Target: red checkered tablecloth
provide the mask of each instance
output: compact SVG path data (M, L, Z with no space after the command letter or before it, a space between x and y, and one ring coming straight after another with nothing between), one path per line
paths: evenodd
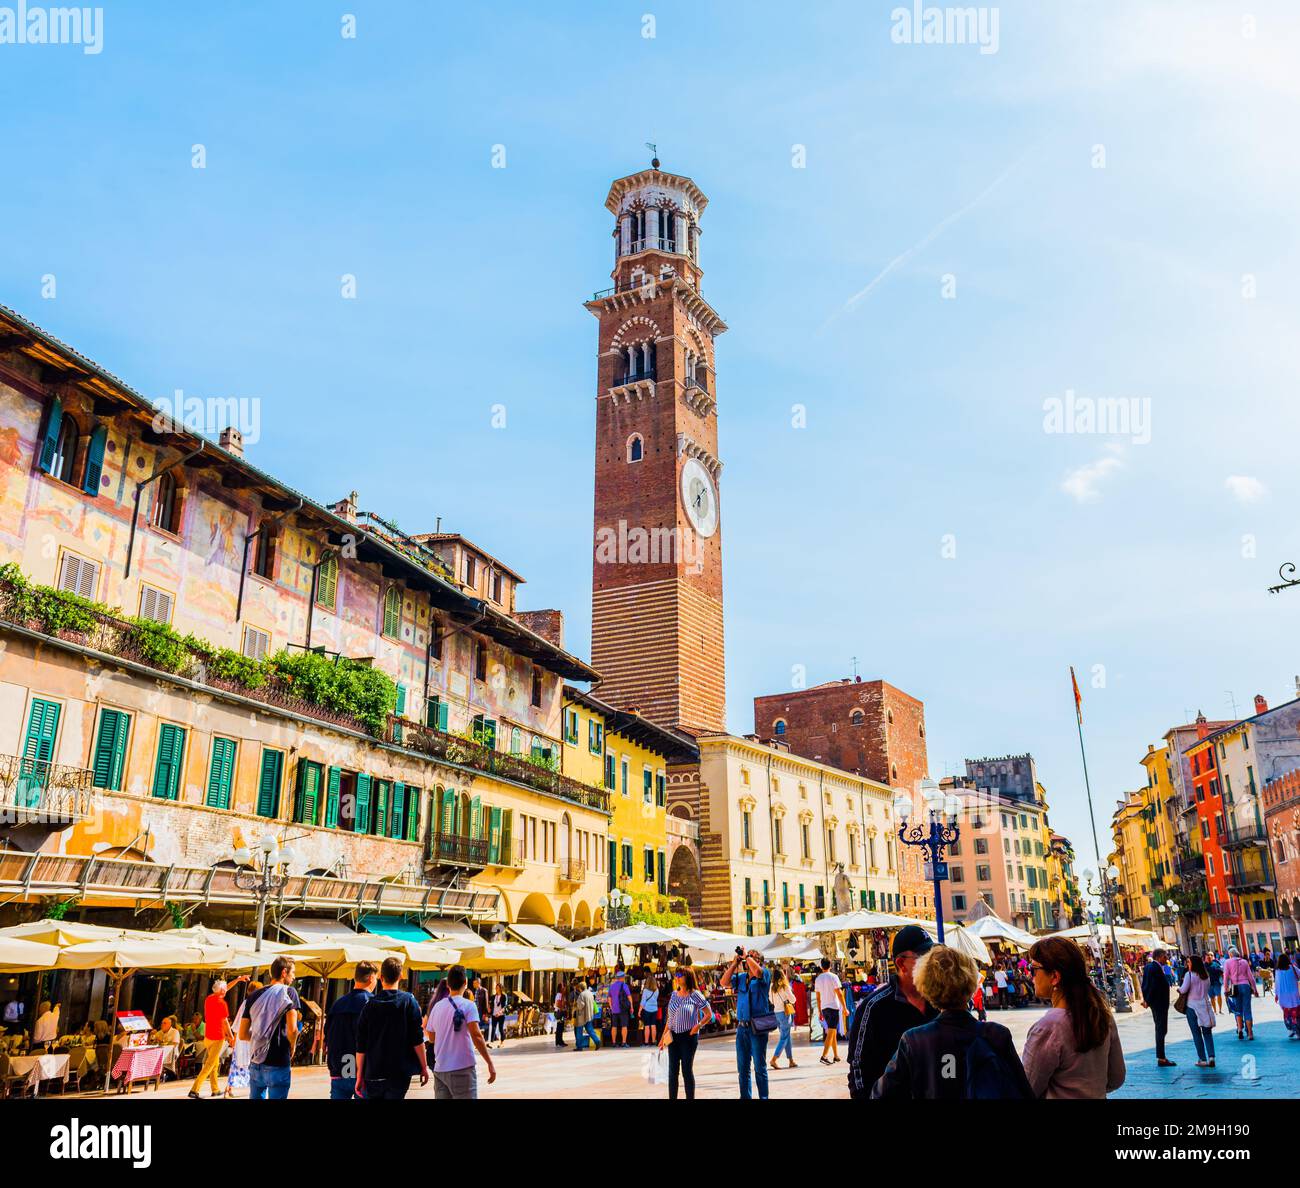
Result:
M112 1079L116 1080L121 1079L124 1083L161 1077L165 1053L161 1046L151 1046L123 1049L112 1071Z

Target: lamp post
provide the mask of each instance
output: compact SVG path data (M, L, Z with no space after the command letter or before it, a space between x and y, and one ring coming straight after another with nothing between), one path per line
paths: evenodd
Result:
M232 857L238 868L234 875L234 881L240 889L253 892L257 900L258 910L254 952L261 952L267 904L272 896L283 888L289 877L288 871L280 868L296 860L296 854L290 846L281 847L274 833L267 832L260 840L255 850L243 845L233 850Z
M614 889L606 896L602 896L598 901L598 905L605 910L607 926L610 930L624 927L628 924L630 917L631 897L618 889Z
M1156 904L1155 909L1157 913L1166 917L1166 922L1162 927L1173 931L1173 944L1179 945L1178 923L1180 907L1175 901L1169 899L1163 904Z
M1116 915L1116 903L1120 890L1118 867L1112 864L1107 870L1101 873L1098 884L1094 883L1094 874L1090 869L1083 872L1088 884L1088 894L1097 897L1101 900L1105 917L1110 929L1113 961L1112 994L1113 1007L1116 1013L1131 1013L1121 973L1121 956L1116 934L1116 926L1123 926L1124 920Z
M908 826L913 810L912 799L902 791L894 800L894 813L901 824L898 833L901 844L922 848L927 856L933 888L938 938L938 943L944 944L944 934L941 884L947 877L947 865L944 859L946 848L956 843L960 835L956 822L961 806L960 800L954 795L945 796L937 784L930 780L922 780L921 785L927 820Z

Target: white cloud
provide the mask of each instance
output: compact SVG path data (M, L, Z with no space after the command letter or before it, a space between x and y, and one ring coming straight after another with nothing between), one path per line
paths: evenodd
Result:
M1093 462L1068 471L1061 484L1061 490L1073 498L1079 503L1089 503L1099 501L1101 493L1098 487L1104 479L1121 469L1123 464L1116 450Z
M1260 501L1266 495L1266 489L1260 481L1252 476L1234 475L1225 479L1225 486L1235 499L1242 504L1248 504Z

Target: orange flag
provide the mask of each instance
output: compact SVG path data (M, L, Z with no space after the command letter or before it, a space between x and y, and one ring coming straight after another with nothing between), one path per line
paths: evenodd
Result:
M1071 665L1070 670L1074 698L1076 705L1076 716L1081 727L1081 695L1073 667Z

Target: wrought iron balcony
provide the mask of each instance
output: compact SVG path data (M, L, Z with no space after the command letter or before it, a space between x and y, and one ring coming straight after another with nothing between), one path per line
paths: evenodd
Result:
M615 378L613 386L619 387L638 382L645 381L656 381L656 376L653 370L642 371L625 374L624 376Z
M1257 845L1267 847L1268 843L1267 835L1263 827L1257 823L1253 821L1239 824L1225 831L1221 841L1223 848L1228 849L1239 849L1253 845Z
M1213 917L1225 919L1236 919L1239 915L1238 909L1229 901L1210 899L1208 903L1208 909Z
M499 751L484 743L393 716L389 721L388 741L397 742L394 731L401 735L399 745L444 761L502 777L583 807L607 814L610 810L610 792L577 781L557 771L519 756Z
M1275 877L1270 866L1266 863L1261 867L1238 870L1233 868L1225 872L1225 883L1233 892L1270 891L1276 887Z
M94 810L95 795L91 786L93 775L91 770L0 754L0 827L44 825L52 829L62 829L90 817Z
M1181 878L1194 880L1205 878L1206 873L1203 856L1188 854L1177 858L1174 863L1174 870Z
M430 834L426 864L436 866L456 866L475 869L481 869L489 865L489 840L453 833L434 832Z

